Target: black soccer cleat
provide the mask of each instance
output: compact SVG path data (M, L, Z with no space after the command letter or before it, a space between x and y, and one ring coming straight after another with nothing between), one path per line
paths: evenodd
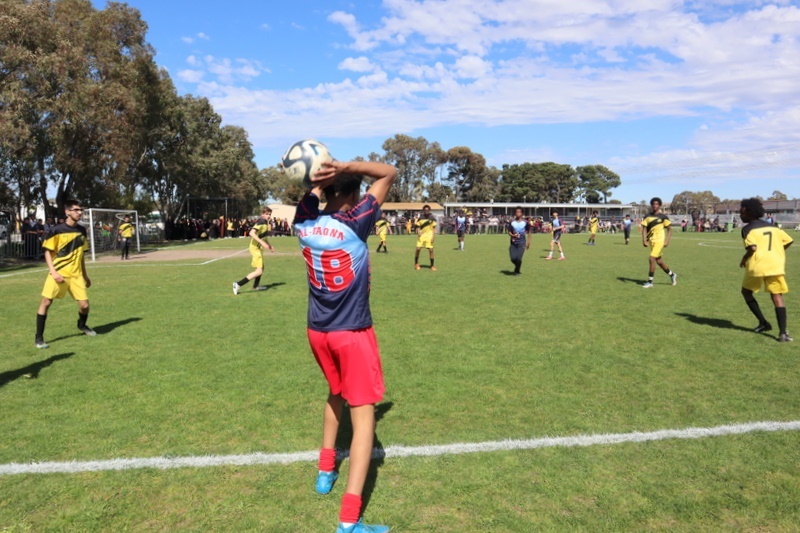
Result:
M760 333L765 332L772 330L772 327L770 323L767 322L760 324L752 330L756 333Z

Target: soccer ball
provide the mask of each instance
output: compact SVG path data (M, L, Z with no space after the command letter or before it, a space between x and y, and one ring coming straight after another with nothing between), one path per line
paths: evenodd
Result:
M307 139L296 142L289 147L284 154L281 161L281 166L285 174L290 177L296 179L300 178L307 189L312 187L311 177L320 169L323 163L332 161L332 158L326 146L318 141L311 139Z

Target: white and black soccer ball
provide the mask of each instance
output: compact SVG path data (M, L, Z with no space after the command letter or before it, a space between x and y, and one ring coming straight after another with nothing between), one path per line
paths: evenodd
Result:
M284 173L288 176L295 179L301 179L306 188L312 188L311 177L320 169L323 163L332 161L332 157L329 152L326 146L320 142L312 139L307 139L296 142L289 147L282 157L281 164Z

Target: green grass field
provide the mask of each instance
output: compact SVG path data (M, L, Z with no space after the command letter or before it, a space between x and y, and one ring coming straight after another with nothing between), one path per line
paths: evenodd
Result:
M388 388L376 434L380 446L420 446L705 427L752 422L800 420L800 342L777 344L774 334L754 335L755 321L740 296L742 244L737 234L676 233L663 257L680 276L675 288L659 270L654 289L642 289L648 255L636 234L628 247L619 235L599 235L597 247L583 246L586 235L565 235L566 261L543 261L549 237L537 234L519 277L511 277L505 236L467 236L465 252L457 252L455 236L437 237L437 272L413 270L413 237L389 236L389 254L372 254L372 307ZM53 303L47 325L48 351L33 348L35 314L45 273L42 267L1 271L3 339L0 363L0 464L313 451L319 446L322 408L327 389L305 339L306 281L296 239L274 239L278 253L266 257L268 291L232 295L230 284L250 271L247 253L210 262L194 259L154 263L149 254L129 262L90 263L93 338L76 334L76 306L69 298ZM387 523L396 531L797 531L800 523L800 432L782 431L706 438L378 460L370 479L365 515L368 522ZM334 531L344 482L325 498L314 494L315 462L291 464L0 476L0 531ZM183 249L219 249L223 257L246 247L245 239L188 244ZM800 244L787 251L789 288L800 289ZM787 295L789 330L800 334L800 295ZM758 301L774 325L774 313L769 298L761 293Z

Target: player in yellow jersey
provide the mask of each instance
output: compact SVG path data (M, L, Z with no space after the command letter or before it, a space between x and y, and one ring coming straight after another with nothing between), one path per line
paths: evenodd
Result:
M763 286L771 295L779 328L778 342L788 342L794 340L788 335L786 309L783 295L789 291L785 278L785 250L792 244L793 239L781 229L761 219L766 214L760 199L751 198L741 201L740 216L745 225L742 229L742 236L746 251L740 263L740 267L745 269L741 292L749 308L760 322L753 330L758 333L769 331L772 327L762 313L754 296Z
M134 226L131 224L129 215L125 215L123 221L118 228L118 236L121 247L121 260L129 259L130 242L134 234Z
M589 241L585 244L590 245L596 245L595 239L599 226L599 222L598 211L593 211L591 216L589 220L589 230L590 234Z
M45 349L50 347L44 340L44 331L48 310L54 299L62 299L68 292L79 304L77 328L86 335L95 336L96 332L86 325L89 312L89 303L87 290L91 285L91 281L86 271L84 259L84 253L88 248L87 233L85 228L79 224L83 210L78 200L66 200L65 205L65 222L54 226L45 236L42 246L48 270L48 275L41 294L42 298L37 313L35 344L36 348Z
M247 284L250 280L254 280L253 291L259 291L266 290L267 286L259 286L264 267L263 250L265 247L274 253L274 249L267 239L268 234L271 230L271 226L270 222L272 210L265 205L262 209L261 215L249 232L251 239L249 246L249 250L252 258L251 265L255 270L238 282L233 282L232 286L234 295L238 295L242 287Z
M652 211L643 220L641 224L642 228L642 238L644 247L650 247L649 264L649 273L648 280L641 286L644 288L649 288L653 287L654 272L657 264L670 278L673 286L677 284L677 274L672 271L664 262L662 256L662 249L668 247L671 237L672 231L670 219L664 214L661 211L662 202L660 198L656 197L651 199L650 203Z
M430 205L423 205L423 212L416 222L415 226L418 238L415 251L414 268L420 270L418 262L421 249L424 248L428 249L430 262L430 270L435 271L437 270L434 264L434 252L435 230L437 223L430 211Z
M390 230L390 223L387 219L386 214L382 211L381 217L375 225L375 231L378 236L380 240L376 253L378 253L383 249L384 253L388 253L388 250L386 246L387 235Z

